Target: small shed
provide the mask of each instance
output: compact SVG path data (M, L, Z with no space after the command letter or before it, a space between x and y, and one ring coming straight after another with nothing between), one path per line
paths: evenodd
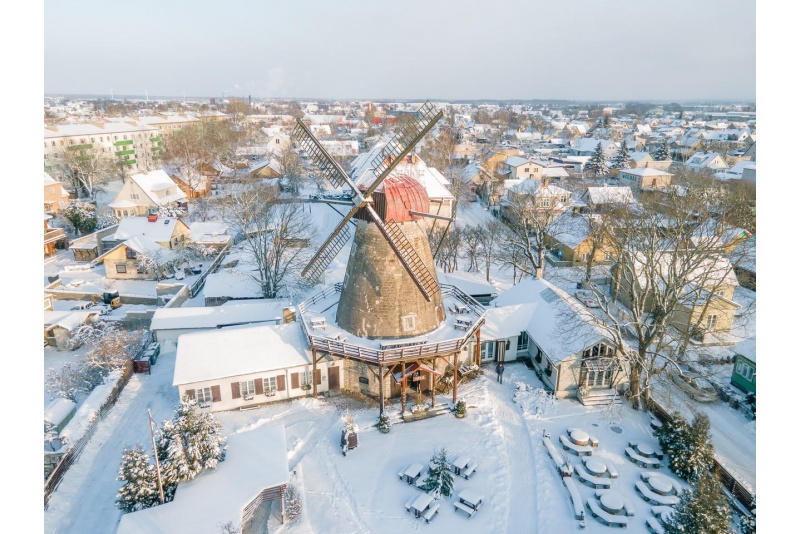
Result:
M74 415L76 411L76 403L68 399L59 397L54 400L45 408L44 415L44 432L53 431L59 433L67 425Z

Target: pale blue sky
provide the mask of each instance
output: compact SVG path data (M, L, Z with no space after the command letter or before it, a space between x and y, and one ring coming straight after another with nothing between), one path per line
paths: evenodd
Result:
M698 99L754 100L756 90L755 2L751 0L577 0L547 1L515 0L486 2L439 0L391 2L386 0L210 1L203 0L69 1L44 0L44 89L46 94L126 94L176 96L231 96L363 99L478 99L675 100Z

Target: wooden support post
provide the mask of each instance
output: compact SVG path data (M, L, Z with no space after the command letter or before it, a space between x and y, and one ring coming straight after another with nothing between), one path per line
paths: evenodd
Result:
M383 366L379 364L379 374L378 372L379 378L379 400L380 416L384 413L385 406L384 395L384 383Z
M405 360L401 364L401 371L402 375L401 386L401 414L405 414L406 404L406 378L405 374L406 370Z
M475 333L476 337L475 360L475 365L480 366L481 360L481 355L480 357L481 352L480 335L480 326Z
M436 375L431 371L430 376L432 386L431 387L431 408L434 408L435 404L436 382ZM436 358L434 358L432 365L435 371L436 365Z
M458 374L458 352L455 352L453 358L454 356L453 365L453 404L455 405L457 401L457 396Z
M316 372L317 368L317 358L316 349L312 347L312 380L313 396L316 397L317 395Z
M284 489L282 488L280 492L280 503L281 523L284 524L285 522L285 504Z

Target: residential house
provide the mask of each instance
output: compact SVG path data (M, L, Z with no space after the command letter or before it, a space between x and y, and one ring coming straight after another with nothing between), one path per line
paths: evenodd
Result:
M752 235L748 240L747 246L741 258L735 263L734 272L741 286L756 292L756 236Z
M734 353L731 383L738 388L746 393L756 394L756 335L732 346L731 349Z
M188 240L189 244L215 248L219 249L231 243L232 238L228 233L228 226L222 222L214 221L197 221L189 224L189 236Z
M504 292L494 301L495 306L487 308L485 325L481 329L481 361L486 363L496 361L511 361L523 358L530 359L535 371L547 388L560 398L575 397L587 404L609 400L628 387L628 363L617 358L611 339L597 326L597 321L587 309L560 288L541 278L529 278Z
M696 172L707 170L713 172L720 172L728 170L728 166L721 155L713 152L697 152L690 157L684 164L685 167Z
M687 282L672 313L670 323L679 333L691 335L693 339L703 342L707 339L717 339L731 330L735 312L742 306L733 301L734 291L739 284L734 273L730 260L722 256L710 256L687 275ZM670 274L679 260L674 258L674 253L664 249L657 260L647 260L645 254L638 252L627 252L612 268L611 285L612 293L625 307L630 307L633 296L637 299L645 298L644 307L645 311L651 312L656 304L654 298L663 290L660 286L654 288L648 280L648 273L656 272L662 281L673 278Z
M672 174L653 168L647 167L643 168L621 169L619 175L620 184L629 187L634 191L639 191L653 189L661 189L671 185Z
M629 186L609 186L605 184L600 187L587 187L586 191L582 194L580 198L586 205L585 211L591 213L603 213L616 208L628 206L637 203Z
M588 138L585 137L573 140L572 146L570 149L570 154L580 156L591 156L595 151L599 142L606 160L611 160L617 152L619 148L619 143L610 140L604 139Z
M50 214L44 213L44 256L46 257L54 255L57 250L66 248L67 244L67 240L64 230L61 228L52 228L48 222L54 217Z
M317 393L340 389L343 363L340 359L314 366L300 322L276 325L236 326L182 335L178 339L173 385L178 388L179 397L186 395L209 407L210 411L221 411L255 406L281 400L310 396L316 384Z
M72 333L82 326L90 324L96 321L100 315L100 311L62 311L44 310L44 340L49 346L54 347L58 350L72 350L77 347L70 347L70 340Z
M268 152L273 155L281 155L287 148L291 148L291 143L289 135L281 131L279 131L270 136L266 144Z
M182 174L169 175L173 181L185 195L188 199L211 195L212 185L211 178L207 175L192 172L190 177L187 177Z
M602 224L601 215L580 214L576 211L564 211L552 223L547 226L545 233L545 246L555 254L562 261L570 262L574 265L588 263L590 256L595 264L610 263L615 260L615 249L609 235L599 239L592 235L594 229Z
M62 205L66 203L69 199L69 192L63 187L62 183L55 180L46 172L44 172L44 210L46 213L55 214L60 210Z
M714 173L714 177L721 181L734 180L740 180L744 178L744 172L749 169L755 176L756 163L747 159L742 159L728 169L724 171Z
M115 216L120 220L126 217L144 216L157 213L160 208L167 207L185 205L187 196L170 177L164 170L160 169L144 173L135 174L125 178L122 188L109 206L113 211Z
M527 178L507 190L506 195L500 202L500 215L508 219L508 211L513 208L522 209L527 217L535 217L539 215L550 217L554 214L566 210L571 204L571 192L558 186L551 184L546 180L540 182L535 179Z

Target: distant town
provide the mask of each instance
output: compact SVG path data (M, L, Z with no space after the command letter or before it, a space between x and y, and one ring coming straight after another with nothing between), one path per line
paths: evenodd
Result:
M46 532L388 532L427 527L444 532L604 532L615 525L638 532L755 532L756 304L756 112L755 102L393 101L73 95L44 97L44 436L45 524Z

